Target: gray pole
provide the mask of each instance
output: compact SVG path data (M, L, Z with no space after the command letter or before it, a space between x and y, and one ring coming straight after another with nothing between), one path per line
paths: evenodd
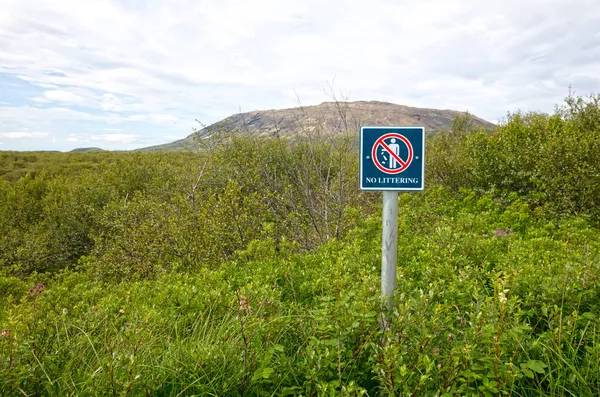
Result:
M386 299L386 305L389 311L393 306L392 300L396 285L397 244L398 238L398 191L383 191L382 238L382 263L381 286L381 292L382 298Z

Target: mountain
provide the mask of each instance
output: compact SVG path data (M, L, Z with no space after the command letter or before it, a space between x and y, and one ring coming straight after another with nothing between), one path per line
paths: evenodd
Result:
M105 150L97 147L88 147L86 148L77 148L70 151L71 152L73 153L78 152L98 152L103 151Z
M201 137L208 136L217 131L242 133L283 137L341 133L347 131L358 134L358 130L361 125L384 126L424 126L427 132L436 132L444 130L449 130L455 117L464 114L464 112L412 107L385 102L373 101L358 101L354 102L327 102L314 106L308 106L286 109L254 111L236 114L204 128L198 131L197 135ZM193 146L196 133L183 139L167 144L149 147L139 150L150 151L183 150ZM493 128L494 124L472 115L473 122L479 126Z

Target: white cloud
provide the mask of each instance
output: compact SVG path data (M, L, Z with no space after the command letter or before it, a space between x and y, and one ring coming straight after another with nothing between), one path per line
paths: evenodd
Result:
M59 89L60 87L56 85L52 84L42 83L37 83L36 85L43 88L50 89Z
M138 141L140 137L139 135L131 134L102 134L100 135L94 135L89 138L93 141L115 142L124 143L132 143Z
M83 102L84 98L71 92L64 90L54 90L52 91L48 91L44 92L44 97L51 101L64 102L77 104Z
M74 110L67 107L60 106L45 108L41 108L29 106L19 106L15 107L0 107L0 130L3 126L7 129L22 129L26 128L34 130L39 129L47 130L60 123L80 121L87 121L91 122L98 121L109 123L119 123L125 121L122 117L116 114L111 113L105 114L94 114L86 112ZM28 124L26 127L20 126L25 119Z
M158 123L170 123L175 122L179 119L173 115L167 114L137 114L126 118L127 120L134 121L150 121Z
M578 92L600 91L600 37L596 33L600 24L600 8L595 0L506 0L502 2L484 2L473 0L431 0L400 2L391 0L347 1L340 0L291 2L276 0L225 0L217 2L184 0L156 1L87 0L81 3L67 0L0 0L0 74L9 73L46 91L35 100L87 109L72 116L90 121L151 123L164 126L176 124L188 132L195 117L208 124L239 111L296 106L298 96L305 105L329 100L322 90L335 79L334 89L349 95L350 100L384 100L408 105L466 110L484 118L495 119L516 108L550 110L563 99L570 84ZM52 124L63 123L67 115L54 110L47 112L17 110L20 121L9 115L13 128L39 128L41 114L51 115Z
M49 134L45 132L40 132L18 131L12 131L10 132L0 132L0 138L9 139L27 139L44 138L48 136Z
M97 142L116 143L120 143L127 144L134 143L140 140L140 136L135 134L70 134L68 138L67 137L67 142Z
M115 95L111 94L104 94L101 98L100 106L103 110L118 111L122 111L124 108L122 102Z

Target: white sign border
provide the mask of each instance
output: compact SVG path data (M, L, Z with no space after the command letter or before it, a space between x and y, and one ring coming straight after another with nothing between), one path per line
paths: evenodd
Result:
M426 151L425 142L425 126L361 126L360 133L360 146L359 153L360 151L359 166L359 184L360 190L367 191L420 191L424 190L425 184L425 149ZM363 143L364 129L393 129L397 130L416 129L422 129L422 165L421 176L422 182L420 188L389 188L373 187L363 187L363 163L364 159L363 148Z

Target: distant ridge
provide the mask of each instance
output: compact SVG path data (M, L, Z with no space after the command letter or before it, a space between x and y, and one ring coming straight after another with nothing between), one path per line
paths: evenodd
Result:
M326 102L313 106L304 106L286 109L264 110L235 114L198 131L199 136L207 136L216 131L220 131L228 133L235 132L257 135L280 137L304 136L324 133L331 134L347 132L358 134L358 130L361 125L403 125L424 126L428 132L435 132L450 129L453 121L456 117L466 113L453 110L444 110L412 107L385 102L375 101L358 101L354 102ZM144 148L138 150L151 151L185 150L193 145L195 133L185 138L168 144ZM473 122L479 126L493 128L494 124L472 115Z
M89 147L87 148L77 148L70 151L71 153L84 152L100 152L105 150L97 147Z

